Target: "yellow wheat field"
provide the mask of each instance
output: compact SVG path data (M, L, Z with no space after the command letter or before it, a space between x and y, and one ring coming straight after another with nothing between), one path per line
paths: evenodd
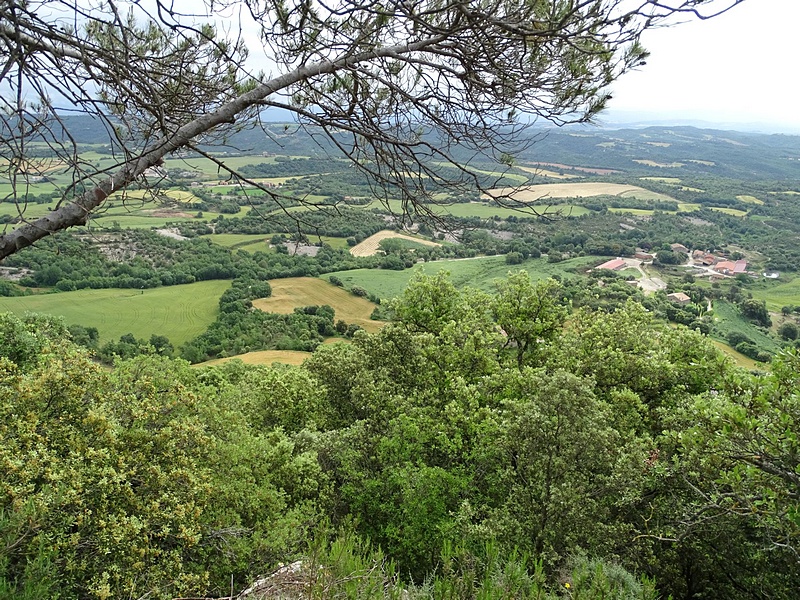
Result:
M560 173L555 171L550 170L537 167L532 167L518 166L520 170L534 174L534 176L538 176L564 180L580 178L580 175Z
M271 350L265 351L256 351L229 357L217 359L194 365L198 367L216 366L235 359L242 360L244 363L254 365L270 365L274 362L292 365L299 365L306 359L311 356L311 352Z
M275 279L269 282L272 288L272 297L253 300L253 306L266 312L285 314L292 313L295 307L329 305L335 310L335 321L342 320L349 324L356 324L372 334L381 329L385 323L381 321L371 320L370 316L376 305L365 298L352 295L347 291L324 280L310 277Z
M382 240L393 238L398 238L429 246L440 246L441 244L431 241L422 239L388 230L382 230L366 239L350 249L350 253L354 256L363 257L375 255L379 250L379 245Z
M564 198L589 197L603 195L609 195L635 197L646 199L672 199L669 197L634 185L599 182L584 182L580 183L560 183L533 185L517 189L509 188L501 188L490 190L493 196L507 195L513 200L526 203L549 199Z

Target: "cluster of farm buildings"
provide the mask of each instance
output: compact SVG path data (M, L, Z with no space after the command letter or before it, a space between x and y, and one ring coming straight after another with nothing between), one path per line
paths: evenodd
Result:
M740 274L748 274L747 268L748 264L746 260L733 260L700 250L691 251L683 245L675 243L670 246L673 252L683 253L691 259L690 265L706 271L709 276L714 277L734 276ZM595 269L608 269L614 271L622 270L628 265L623 258L615 258L600 265ZM636 251L634 258L646 262L654 260L654 255L643 251Z

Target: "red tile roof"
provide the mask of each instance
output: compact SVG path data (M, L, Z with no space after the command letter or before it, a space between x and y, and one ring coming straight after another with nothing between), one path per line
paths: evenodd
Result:
M620 269L625 266L625 262L622 258L617 258L608 261L596 267L595 269L607 269L615 271Z

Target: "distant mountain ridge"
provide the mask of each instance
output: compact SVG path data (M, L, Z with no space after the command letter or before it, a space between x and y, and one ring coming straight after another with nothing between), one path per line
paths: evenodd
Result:
M659 175L674 177L693 175L750 179L800 179L800 135L769 134L702 128L682 125L615 129L588 126L556 128L533 126L530 131L534 142L528 148L514 156L518 163L558 163L575 166L598 167L620 170L630 174ZM285 155L323 157L337 154L328 139L292 123L266 123L268 134L258 128L231 134L224 145L202 146L207 150L237 154L271 153ZM67 116L62 118L72 137L78 144L109 144L107 129L98 120L83 116Z

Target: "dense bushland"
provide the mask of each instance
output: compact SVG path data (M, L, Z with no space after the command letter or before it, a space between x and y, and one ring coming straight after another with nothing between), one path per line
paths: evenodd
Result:
M735 369L703 336L687 328L661 325L638 303L629 299L615 309L582 307L569 314L563 286L552 280L533 284L523 272L500 282L494 294L456 289L446 276L418 277L391 307L395 320L378 334L356 333L352 344L322 345L302 367L250 367L237 362L200 370L156 354L119 362L113 370L101 369L70 341L65 327L49 318L0 316L0 591L17 597L226 596L282 563L302 558L304 581L321 597L401 597L470 598L507 597L546 598L793 598L799 574L797 496L800 357L790 353L777 358L770 374L757 376ZM242 289L230 293L231 304L248 302Z

